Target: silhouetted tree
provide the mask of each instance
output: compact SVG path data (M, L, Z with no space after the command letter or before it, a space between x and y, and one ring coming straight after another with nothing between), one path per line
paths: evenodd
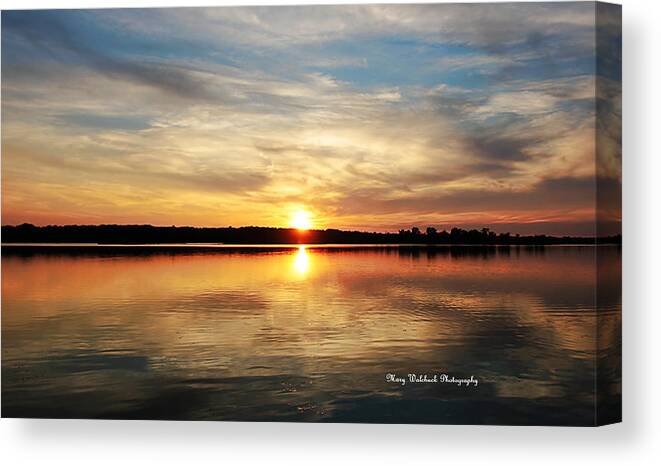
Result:
M509 232L498 234L486 228L480 230L474 229L468 231L454 227L449 233L444 230L439 234L434 227L428 227L423 235L417 226L409 230L401 230L397 233L384 233L349 231L334 229L306 231L304 238L298 230L285 228L248 227L208 228L184 227L156 227L149 225L92 225L38 226L23 224L18 226L2 225L2 239L3 243L120 243L128 244L183 243L270 244L296 244L302 241L311 244L330 243L347 244L384 243L437 244L483 244L498 245L519 244L523 245L621 243L621 235L599 238L555 237L543 235L530 236L512 235Z

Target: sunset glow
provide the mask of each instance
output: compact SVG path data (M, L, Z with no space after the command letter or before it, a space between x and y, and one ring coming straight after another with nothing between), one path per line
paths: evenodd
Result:
M490 228L521 233L590 235L595 229L596 173L603 189L618 190L621 180L618 131L596 135L594 90L616 96L603 114L605 121L618 119L621 111L618 64L595 71L594 4L577 2L568 4L438 5L394 5L86 10L4 11L2 34L2 224L68 224L130 223L158 225L312 227L311 211L325 228L371 231L396 231L413 226ZM600 214L604 234L620 229L619 206L602 204ZM294 205L306 205L306 211L291 213ZM602 149L595 161L595 143Z
M1 153L2 417L16 418L399 424L596 426L622 421L622 235L621 6L599 2L494 2L37 10L1 10Z

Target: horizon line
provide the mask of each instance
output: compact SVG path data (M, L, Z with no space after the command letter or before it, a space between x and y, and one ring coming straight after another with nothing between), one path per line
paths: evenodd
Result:
M54 224L38 225L27 222L17 224L2 224L1 228L11 227L16 228L23 226L30 226L36 228L40 228L57 227L61 228L68 227L101 227L105 226L124 227L178 228L211 229L245 229L250 228L295 231L300 233L332 231L366 233L370 234L397 235L402 231L412 234L412 228L418 228L419 234L426 235L426 228L435 228L439 234L445 232L449 234L455 228L465 232L476 231L481 232L485 229L497 235L507 235L525 237L538 237L542 236L560 238L605 238L622 236L622 232L618 233L600 236L596 235L573 235L569 234L555 235L546 233L532 234L524 234L508 231L500 231L494 230L490 227L482 227L464 228L456 226L449 228L438 229L432 225L427 225L424 227L418 227L414 225L395 231L387 231L348 229L330 227L301 229L294 227L247 225L237 226L230 225L224 226L174 225L157 225L146 223L106 223L92 224L86 223L74 224Z

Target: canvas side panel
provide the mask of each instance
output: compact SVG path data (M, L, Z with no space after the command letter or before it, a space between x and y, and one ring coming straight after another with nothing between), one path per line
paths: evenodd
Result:
M621 5L596 3L596 134L597 236L602 244L597 248L597 284L596 295L597 329L596 396L595 425L603 425L622 421L622 401L621 331L622 326L621 301L621 231L622 205L621 201L622 185L621 117L622 113L621 76L622 41L621 28Z

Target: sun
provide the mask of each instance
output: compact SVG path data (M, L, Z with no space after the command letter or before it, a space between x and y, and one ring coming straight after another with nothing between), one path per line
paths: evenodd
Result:
M309 230L312 226L311 216L307 211L303 210L297 210L293 215L291 221L291 226L299 230Z

